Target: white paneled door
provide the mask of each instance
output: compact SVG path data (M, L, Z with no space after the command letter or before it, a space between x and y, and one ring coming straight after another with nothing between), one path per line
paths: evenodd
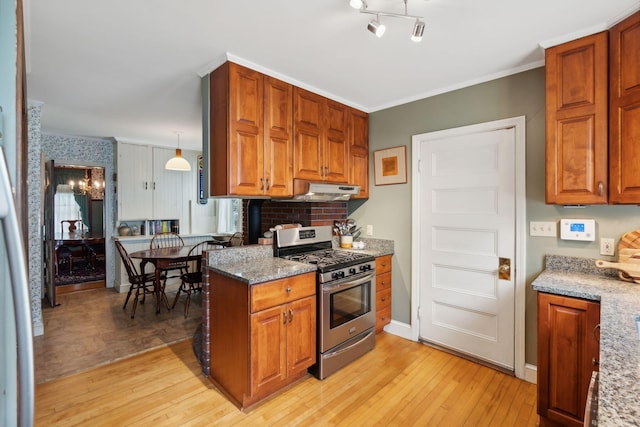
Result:
M514 370L514 345L515 245L515 127L497 128L477 125L416 136L413 143L419 143L419 237L419 273L420 289L418 317L420 339L463 353L509 370Z

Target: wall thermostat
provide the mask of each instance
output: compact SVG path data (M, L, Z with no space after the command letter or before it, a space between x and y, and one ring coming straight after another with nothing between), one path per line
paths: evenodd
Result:
M591 219L560 219L561 240L595 241L595 220Z

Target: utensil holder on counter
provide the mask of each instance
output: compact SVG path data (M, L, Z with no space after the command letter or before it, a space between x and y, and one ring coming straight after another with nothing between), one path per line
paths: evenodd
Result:
M350 249L353 247L353 236L349 235L344 235L340 236L340 246L341 248Z

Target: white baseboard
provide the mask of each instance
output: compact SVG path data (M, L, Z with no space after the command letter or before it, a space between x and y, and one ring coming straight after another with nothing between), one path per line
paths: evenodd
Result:
M523 379L528 382L535 384L537 384L537 365L525 364L525 375Z
M42 322L42 321L37 320L39 321L34 321L32 326L33 328L33 335L36 336L40 336L44 334L44 326Z
M411 325L393 320L389 324L384 327L384 331L389 333L406 339L415 341L412 337L412 330Z

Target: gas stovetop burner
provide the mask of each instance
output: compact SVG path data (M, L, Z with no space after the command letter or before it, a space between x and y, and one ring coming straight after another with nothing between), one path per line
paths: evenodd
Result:
M317 227L305 227L301 228L276 230L276 241L274 255L284 259L316 265L318 273L318 281L322 283L370 272L375 269L375 257L362 253L332 249L332 232L330 226L319 226Z
M316 251L285 256L283 258L294 261L302 262L317 265L318 267L327 268L333 266L342 266L353 265L354 261L358 263L368 260L371 256L364 254L328 249L326 250Z

